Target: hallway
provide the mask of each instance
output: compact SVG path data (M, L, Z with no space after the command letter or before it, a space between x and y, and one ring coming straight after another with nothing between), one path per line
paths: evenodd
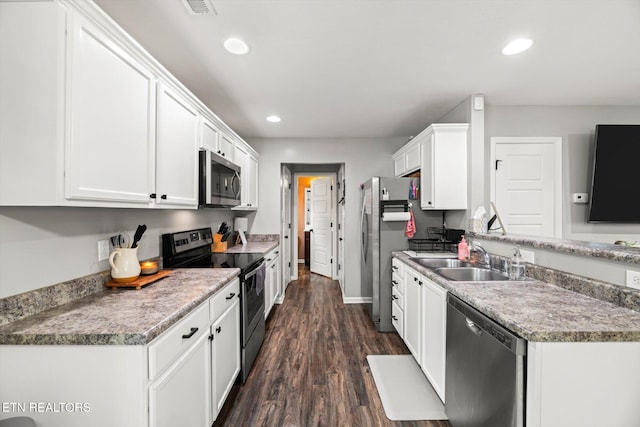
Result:
M309 272L306 267L299 267L299 280L289 283L284 303L274 307L267 322L266 339L245 385L241 387L236 386L214 426L404 426L449 427L449 423L441 421L391 422L386 417L365 357L370 354L407 354L408 350L397 334L376 332L363 304L346 305L342 303L339 284L335 281Z

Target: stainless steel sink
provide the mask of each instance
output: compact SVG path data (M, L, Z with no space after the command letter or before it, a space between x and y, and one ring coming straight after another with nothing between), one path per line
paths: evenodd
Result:
M423 266L431 269L444 268L448 268L469 267L473 265L468 262L457 260L459 259L440 259L418 258L409 258L413 261Z
M438 268L434 272L452 281L506 281L510 280L508 276L498 271L474 267L460 267L456 268Z

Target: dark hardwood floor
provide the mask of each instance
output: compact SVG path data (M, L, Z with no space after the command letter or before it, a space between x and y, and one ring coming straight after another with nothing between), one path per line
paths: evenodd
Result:
M408 350L399 336L394 333L377 333L363 305L357 304L343 305L339 283L311 273L304 267L300 267L298 280L288 286L284 303L274 306L267 322L266 338L246 383L242 386L235 386L214 426L404 426L451 427L447 421L393 422L386 417L366 359L367 354L408 354Z

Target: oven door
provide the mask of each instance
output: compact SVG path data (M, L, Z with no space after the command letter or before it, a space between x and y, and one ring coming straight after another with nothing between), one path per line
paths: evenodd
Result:
M256 327L261 321L264 322L264 313L265 303L264 298L265 264L264 259L258 266L245 274L242 284L242 334L243 348L247 343L249 338Z
M223 157L206 149L199 152L199 207L231 207L238 206L241 202L241 168Z

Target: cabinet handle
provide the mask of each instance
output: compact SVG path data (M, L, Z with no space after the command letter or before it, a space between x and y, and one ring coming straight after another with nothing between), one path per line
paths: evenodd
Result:
M276 251L275 254L278 255L279 253L279 251Z
M398 267L394 265L392 265L392 270L397 271L398 269Z
M168 199L167 198L167 196L168 195L165 194L161 195L161 199L164 200Z
M397 285L398 285L398 282L394 280L392 280L392 284Z
M396 321L398 320L396 316L392 316L392 319Z
M270 258L267 258L266 261L269 262L273 259Z
M222 154L221 150L218 150L217 152L218 154Z
M290 237L287 235L285 235L284 238L287 239Z
M397 300L398 298L396 295L392 294L392 300Z
M216 329L216 333L220 333L221 331L221 326L218 326Z
M208 337L209 342L210 341L213 341L214 337L213 333L212 335L211 333Z
M424 282L420 281L418 283L421 287L423 283Z
M152 199L156 199L157 196L156 193L152 193L148 196Z
M418 278L416 277L414 277L414 281L418 281Z
M231 300L236 294L234 293L230 293L228 297L224 298L227 300Z
M190 328L190 332L191 333L182 335L183 340L184 339L188 339L192 337L198 330L200 328L195 327L191 327L193 328Z

